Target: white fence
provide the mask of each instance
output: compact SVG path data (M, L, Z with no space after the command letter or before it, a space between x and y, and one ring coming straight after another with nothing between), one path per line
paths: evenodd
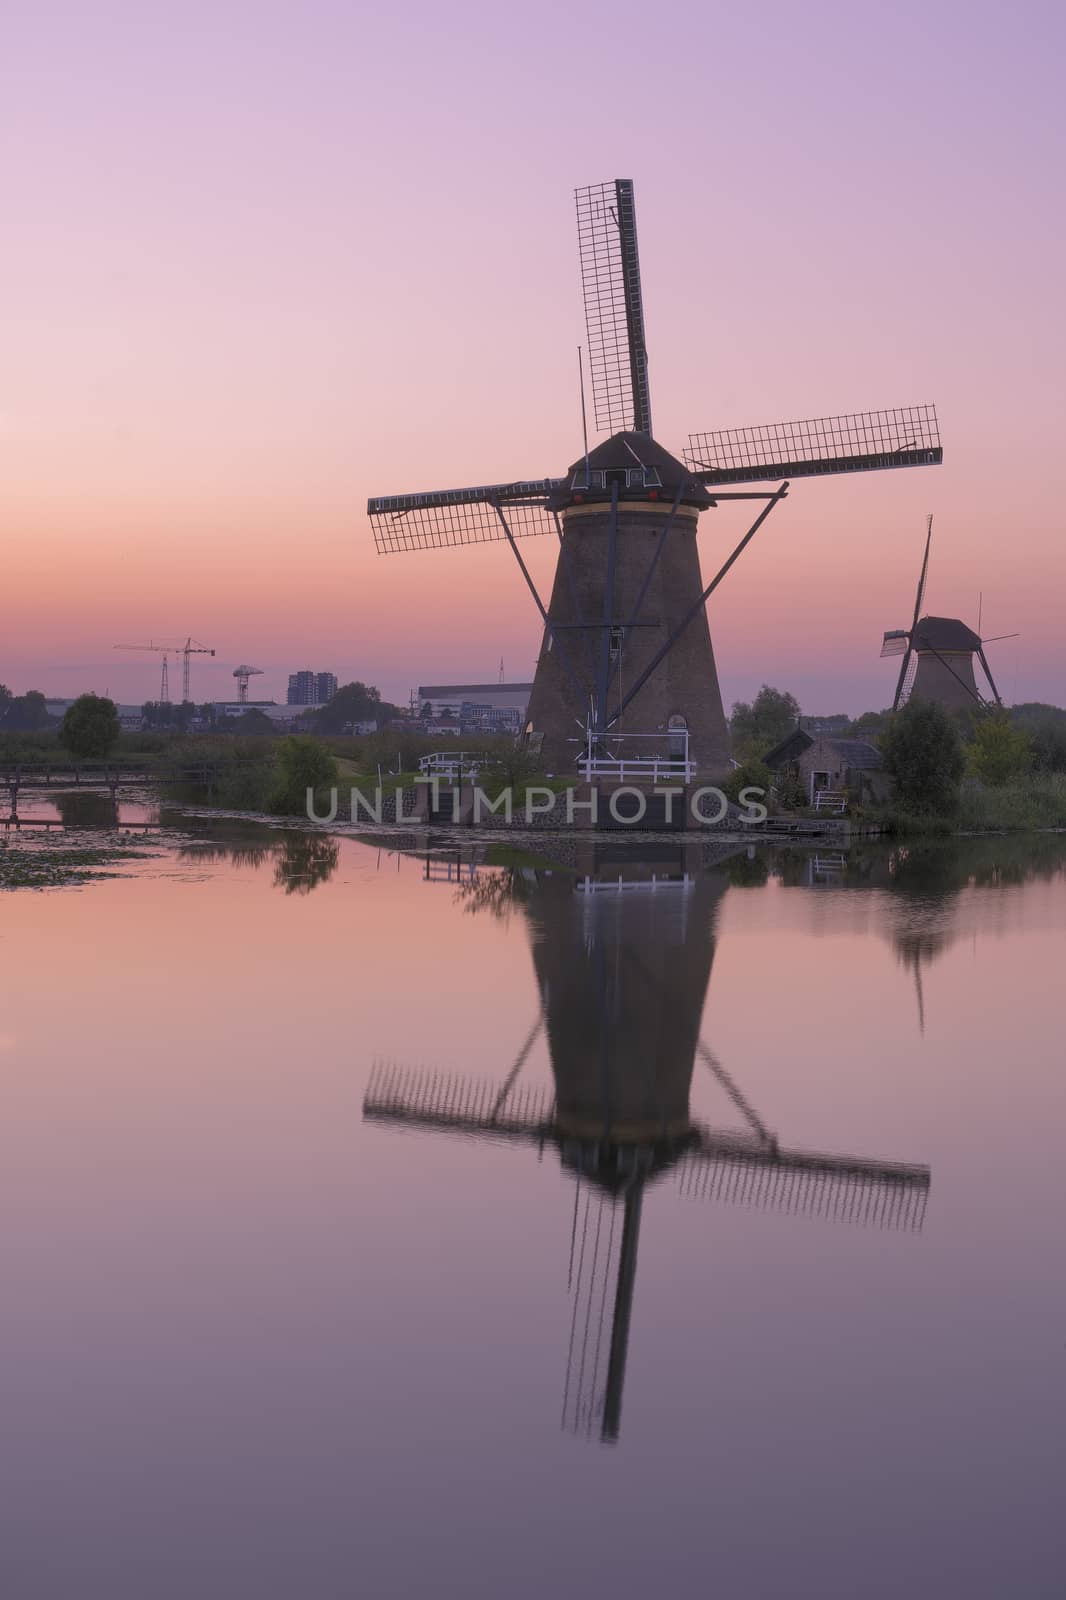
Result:
M587 734L586 751L578 760L578 769L586 781L602 778L609 778L621 783L631 780L690 782L695 775L695 763L689 759L689 731L680 729L656 734L625 734L617 737L628 742L632 740L656 740L661 744L668 743L671 747L681 742L682 749L676 752L671 748L663 755L650 755L644 758L616 757L596 750L597 737L590 729Z
M465 779L472 782L476 780L480 766L485 763L486 758L483 753L446 751L432 753L421 758L418 763L419 773L426 778L443 778L450 782Z

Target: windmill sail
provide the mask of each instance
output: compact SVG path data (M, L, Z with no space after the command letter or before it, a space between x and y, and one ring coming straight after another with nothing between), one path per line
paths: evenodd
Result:
M933 517L931 513L927 520L927 535L922 565L919 578L911 627L907 635L907 646L901 666L893 702L893 710L898 710L912 688L915 675L913 656L916 632L921 614L928 572ZM886 653L883 645L882 656Z
M940 464L943 455L934 405L919 405L690 435L685 457L705 485L722 485Z
M379 554L471 544L503 539L507 536L496 507L506 508L507 527L515 537L543 534L554 531L553 499L565 486L566 479L545 478L500 484L370 498L367 508Z
M575 190L583 294L596 427L599 431L651 433L651 416L633 184L628 178Z
M929 1167L853 1156L785 1149L775 1143L694 1123L690 1145L673 1168L683 1193L696 1198L833 1218L890 1229L920 1228L930 1181ZM478 1137L497 1142L540 1145L549 1140L562 1140L554 1098L548 1091L528 1086L506 1094L503 1085L394 1063L375 1061L363 1104L363 1118L397 1126Z

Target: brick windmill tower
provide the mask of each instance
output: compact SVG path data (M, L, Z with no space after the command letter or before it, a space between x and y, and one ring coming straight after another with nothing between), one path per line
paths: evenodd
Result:
M653 439L633 183L621 179L576 190L577 220L595 427L610 436L556 477L373 498L367 506L380 553L498 540L507 540L545 626L529 707L526 737L551 771L580 770L589 779L622 774L628 781L667 759L679 776L719 775L728 764L729 743L705 606L708 599L795 478L939 463L943 458L934 406L925 405L692 435L682 461ZM700 514L730 501L764 502L750 527L708 583L703 577L696 540ZM555 533L559 556L551 597L544 602L517 546L521 536ZM776 482L773 489L735 487Z

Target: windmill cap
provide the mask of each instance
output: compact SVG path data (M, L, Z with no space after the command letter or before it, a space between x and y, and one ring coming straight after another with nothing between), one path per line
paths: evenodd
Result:
M686 489L683 498L686 503L702 506L713 504L712 496L695 480L692 470L645 433L622 431L605 440L589 452L588 466L591 473L637 469L641 466L654 471L658 477L661 496L671 499L679 487ZM584 478L586 462L583 456L570 466L567 476L570 481Z
M959 619L933 616L921 617L913 631L912 644L918 650L927 649L942 651L976 652L981 646L981 637Z

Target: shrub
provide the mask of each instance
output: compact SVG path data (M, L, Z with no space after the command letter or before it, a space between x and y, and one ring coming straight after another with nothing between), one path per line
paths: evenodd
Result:
M1030 738L1026 730L1013 727L1007 712L997 712L985 716L977 726L967 753L971 772L985 783L995 786L1000 786L1020 776L1029 765L1030 751Z
M336 784L338 771L335 759L317 738L306 735L290 735L281 741L278 750L279 781L270 799L269 808L281 814L294 815L307 815L307 790L317 791Z
M957 808L960 782L965 768L965 756L955 721L947 711L935 701L912 698L891 720L880 741L886 769L895 778L898 807L902 812L950 814Z
M719 786L728 799L735 804L740 804L740 792L749 787L759 789L765 794L771 787L773 780L770 770L757 760L748 760L729 772Z

